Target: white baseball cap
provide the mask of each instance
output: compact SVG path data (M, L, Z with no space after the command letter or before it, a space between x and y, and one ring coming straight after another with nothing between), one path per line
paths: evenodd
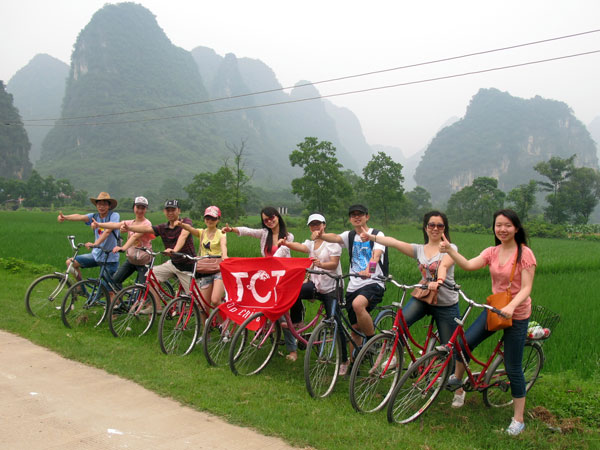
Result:
M314 221L318 221L324 223L326 223L325 217L323 215L319 214L313 214L308 217L307 225Z
M146 206L147 208L148 204L148 200L145 197L141 196L139 196L134 199L134 206L137 205Z

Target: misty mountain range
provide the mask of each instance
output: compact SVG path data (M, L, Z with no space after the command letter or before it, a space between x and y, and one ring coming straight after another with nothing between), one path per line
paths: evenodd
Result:
M289 189L290 180L302 173L299 169L290 167L288 155L307 135L330 141L336 146L338 158L345 168L359 173L374 152L383 151L404 166L405 188L410 191L417 183L430 191L434 200L443 200L478 176L497 176L503 189L509 189L532 178L531 165L550 156L566 157L578 153L578 164L598 168L598 161L593 140L600 143L600 116L589 125L589 133L564 103L538 98L524 101L496 90L482 90L474 96L464 118L451 118L426 148L407 159L399 148L384 146L368 146L358 119L349 109L339 107L327 100L300 101L319 96L318 89L300 80L289 93L283 90L272 69L258 59L238 58L233 54L219 55L212 49L200 46L189 52L173 45L147 9L132 2L105 6L96 13L77 38L70 67L49 55L38 55L12 77L7 86L23 118L88 117L83 119L62 121L53 127L25 126L32 145L30 159L41 174L71 179L76 187L92 192L108 190L115 196L133 196L149 185L159 186L173 177L185 186L195 174L215 170L232 157L231 148L239 148L244 141L247 165L254 173L253 183L268 189ZM451 162L444 173L432 169L440 159ZM121 112L135 110L144 111L125 115ZM178 109L166 107L186 104ZM270 91L257 95L243 94Z

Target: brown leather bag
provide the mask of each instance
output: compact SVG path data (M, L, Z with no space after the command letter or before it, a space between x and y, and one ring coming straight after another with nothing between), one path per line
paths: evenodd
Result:
M428 304L433 305L437 304L437 291L428 289L416 288L411 292L412 296ZM421 280L419 284L426 285L429 283L425 280Z
M512 299L512 296L510 290L516 267L517 261L517 255L513 265L507 290L491 295L487 297L487 304L499 310L509 304ZM486 327L488 331L495 331L512 326L512 318L507 318L500 316L500 315L488 310L487 313L487 318ZM517 254L518 256L518 248L517 250Z

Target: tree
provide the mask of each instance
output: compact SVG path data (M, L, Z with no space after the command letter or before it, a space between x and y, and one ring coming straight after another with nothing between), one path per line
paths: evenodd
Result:
M600 174L594 169L588 167L574 168L568 180L562 184L561 189L558 196L561 200L561 204L565 205L567 213L569 214L569 221L576 224L586 224L589 220L591 214L598 203L600 196Z
M522 222L526 222L530 212L536 205L536 199L535 195L538 189L538 182L532 180L527 184L523 184L516 187L509 192L506 200L513 205L513 209L517 212Z
M370 210L376 214L382 216L384 225L388 225L390 218L396 216L400 213L404 199L404 190L402 185L404 178L402 175L402 165L393 161L392 158L383 152L379 152L372 157L363 170L363 174L366 187L366 195Z
M316 137L306 137L304 142L297 145L298 149L291 152L289 158L292 165L304 168L304 177L292 179L292 192L300 197L308 211L318 211L326 215L335 216L341 215L352 195L352 188L340 169L342 166L336 158L336 149L331 143L326 141L318 142Z
M228 218L232 218L235 211L235 202L231 194L234 188L233 173L228 167L223 166L216 173L204 172L199 174L194 177L191 183L184 188L188 195L191 203L190 214L193 219L203 219L204 210L207 206L214 205L219 207L223 215Z
M549 179L549 182L537 181L541 189L550 193L546 198L548 205L544 210L546 219L555 224L562 223L568 221L567 205L564 204L563 199L559 194L562 186L569 178L574 169L574 161L576 154L566 159L558 157L551 157L549 161L542 161L534 166L534 170Z
M505 193L498 189L498 182L495 178L485 177L479 177L474 180L472 185L466 187L451 196L448 202L447 212L450 219L459 223L468 224L480 224L487 227L492 226L493 213L497 210L502 208L504 203Z
M245 214L245 206L248 200L249 183L253 175L247 175L246 170L246 163L244 157L244 153L246 144L246 140L242 139L239 147L227 144L225 145L234 156L233 163L230 167L227 160L225 162L225 166L230 168L233 174L233 186L231 194L233 196L234 204L234 209L231 216L234 221Z
M420 186L416 186L412 191L406 193L407 205L405 209L410 217L419 220L421 220L425 213L432 209L431 199L431 195L426 189Z

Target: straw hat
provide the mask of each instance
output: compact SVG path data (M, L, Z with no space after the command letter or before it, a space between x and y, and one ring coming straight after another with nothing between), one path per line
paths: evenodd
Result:
M109 202L109 209L114 209L117 205L117 200L112 198L111 197L107 192L100 192L100 194L96 197L98 198L90 198L91 203L95 205L97 201L103 200Z

